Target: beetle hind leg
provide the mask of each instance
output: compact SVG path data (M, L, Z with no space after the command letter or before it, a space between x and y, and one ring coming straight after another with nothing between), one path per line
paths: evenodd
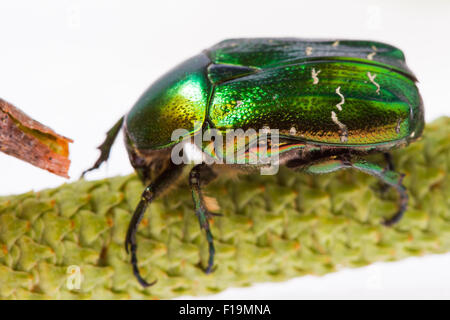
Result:
M362 159L357 159L353 160L344 158L338 158L336 159L330 159L318 162L308 166L304 169L306 172L315 174L328 173L343 169L353 168L375 177L385 184L395 189L399 195L399 203L398 211L391 217L383 221L383 225L390 226L399 222L407 208L408 202L408 195L405 188L402 183L404 175L398 173L392 170L388 170L376 164L368 162Z
M144 215L147 208L156 197L169 188L175 182L182 172L183 166L181 165L176 165L172 164L156 178L154 182L148 185L143 192L139 203L136 208L128 227L125 242L125 249L127 253L131 253L131 261L134 275L143 287L147 287L156 283L156 281L149 283L141 277L138 267L136 234L138 226Z
M404 214L407 208L408 202L408 195L405 188L402 183L404 176L403 174L400 174L392 170L387 170L375 164L362 160L358 160L352 164L352 167L368 174L376 177L381 180L384 184L389 186L395 189L399 196L399 201L398 210L393 216L389 218L384 220L383 223L386 226L391 226L400 221Z
M385 165L384 170L395 171L395 166L394 166L392 154L389 152L384 152L383 155L385 161ZM381 194L386 194L388 191L390 187L391 186L383 182L380 182L380 190Z
M384 158L386 163L386 165L385 169L391 171L395 171L395 166L394 166L392 154L390 152L387 152L383 153Z
M208 265L204 272L208 273L212 272L213 268L215 251L213 237L210 227L209 220L214 216L220 216L220 214L210 212L207 207L204 196L200 188L214 179L216 175L208 165L204 164L199 164L192 168L189 177L189 182L191 187L193 200L195 207L195 211L198 218L201 229L205 230L207 242L208 242L209 254Z

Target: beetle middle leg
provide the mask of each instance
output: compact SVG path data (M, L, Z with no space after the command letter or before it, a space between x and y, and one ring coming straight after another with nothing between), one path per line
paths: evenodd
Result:
M125 249L127 253L131 253L131 261L134 275L142 286L147 287L156 283L156 281L149 283L141 277L138 267L138 262L136 253L137 249L136 234L138 226L144 215L147 208L152 201L174 183L183 171L184 165L176 165L170 162L169 166L156 178L154 182L149 184L142 193L141 200L136 208L128 227L125 243Z
M220 216L220 214L210 212L207 207L205 201L201 188L203 186L212 181L217 176L207 164L202 163L195 166L192 169L189 176L189 182L191 187L193 200L195 207L195 211L198 218L201 229L205 229L209 250L209 254L208 265L204 272L210 273L214 264L214 259L215 251L212 233L210 229L209 220L214 216Z
M397 212L391 217L382 222L385 226L390 226L398 222L402 217L408 205L408 196L405 188L402 183L403 175L391 170L388 170L378 165L359 158L353 159L349 157L339 157L331 159L327 159L314 163L303 168L304 171L315 174L328 173L343 169L353 168L375 177L385 184L395 189L399 195L399 207Z

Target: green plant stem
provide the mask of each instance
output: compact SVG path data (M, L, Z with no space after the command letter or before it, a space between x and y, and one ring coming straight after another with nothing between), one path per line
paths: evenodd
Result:
M397 199L394 190L383 193L380 184L372 177L350 170L325 175L315 176L283 170L277 176L243 175L239 180L221 179L207 187L208 195L218 200L223 217L216 217L212 224L216 247L216 271L206 276L200 267L206 265L208 256L206 241L194 213L190 190L185 182L151 205L139 229L138 254L142 275L150 281L158 280L156 285L143 290L133 276L129 258L123 249L127 226L143 188L135 175L116 177L98 181L81 181L42 191L0 198L0 299L90 299L170 298L186 295L204 295L218 292L228 287L244 286L260 281L280 281L307 274L321 275L345 268L364 266L377 261L389 261L432 253L443 253L450 250L450 118L441 118L427 126L423 139L393 154L396 170L406 174L404 181L410 197L409 207L402 221L393 227L383 227L380 222L395 212ZM78 290L73 280L79 272L82 276ZM67 284L74 284L76 288L69 289ZM374 160L382 162L381 157L375 156Z

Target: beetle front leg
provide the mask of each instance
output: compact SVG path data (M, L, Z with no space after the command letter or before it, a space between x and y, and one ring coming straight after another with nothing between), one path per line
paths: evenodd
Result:
M131 253L131 261L134 275L143 287L147 287L156 283L156 280L151 283L146 282L141 276L138 267L138 262L136 253L137 249L136 233L138 226L144 215L147 208L154 199L174 183L181 173L184 166L182 165L174 165L171 161L169 167L164 170L153 183L147 186L142 194L140 202L136 208L128 227L125 243L125 249L127 253Z
M91 171L98 169L101 165L104 162L108 160L112 146L114 143L116 138L122 127L124 121L124 117L121 117L117 123L107 132L105 140L98 148L101 152L100 156L92 167L86 170L82 173L81 177L82 179L85 175L85 174Z
M207 184L214 179L216 175L208 165L204 164L199 164L194 167L191 171L189 177L189 182L191 187L193 200L195 207L195 211L198 218L201 229L205 229L209 250L209 254L208 265L205 271L207 273L211 273L214 261L215 250L213 240L213 236L210 229L209 220L214 216L220 216L220 214L215 213L211 213L206 206L204 197L200 187Z
M338 158L336 159L331 159L307 166L304 171L311 173L327 173L336 171L342 169L353 168L378 178L384 183L395 189L399 195L399 207L397 212L390 218L385 220L383 224L387 226L390 226L398 222L402 217L407 207L408 201L408 196L405 188L402 183L404 175L403 175L391 170L387 170L376 164L360 159L350 160L352 159Z

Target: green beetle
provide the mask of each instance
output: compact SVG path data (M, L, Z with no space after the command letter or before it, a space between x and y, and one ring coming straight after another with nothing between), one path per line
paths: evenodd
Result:
M396 189L399 195L399 210L383 224L391 225L400 219L407 207L408 197L402 182L402 175L395 172L388 151L394 148L403 147L421 136L424 125L424 114L422 100L415 84L416 78L406 65L402 50L380 42L347 40L309 40L289 38L226 39L225 40L180 64L151 85L127 115L121 118L108 133L105 142L100 146L101 154L94 166L82 174L97 168L108 159L111 147L120 129L124 127L125 141L131 163L143 181L148 184L130 222L125 243L127 252L131 251L131 261L135 275L143 286L150 286L140 275L137 265L136 229L149 204L179 177L185 164L172 161L172 150L188 138L200 136L212 129L224 133L232 129L247 129L276 128L279 133L276 152L270 156L276 156L278 164L309 173L326 173L347 168L353 168L379 178L383 183ZM196 213L209 245L209 259L206 272L212 272L215 252L209 222L214 214L208 210L201 189L220 172L221 165L202 162L192 168L189 177ZM384 168L359 158L365 155L379 152L385 155L388 165ZM240 163L225 164L246 171L267 165ZM203 142L199 150L213 158L218 156ZM185 135L173 140L172 134L176 129L184 129ZM246 143L243 147L248 154L251 145ZM268 135L266 142L271 144L272 136Z

